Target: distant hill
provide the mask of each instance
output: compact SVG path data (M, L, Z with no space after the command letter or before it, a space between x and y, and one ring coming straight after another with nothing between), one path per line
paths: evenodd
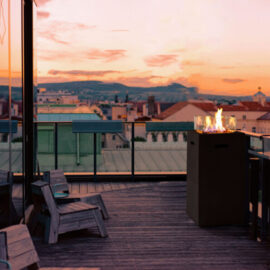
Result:
M55 83L39 84L39 87L43 87L47 89L47 91L52 91L65 90L79 96L80 99L103 100L114 100L116 94L120 100L124 100L127 92L130 100L146 100L149 95L155 95L156 100L165 101L175 101L186 100L190 98L195 98L198 94L196 87L187 87L183 85L176 83L171 84L166 86L148 87L134 87L128 86L118 83L105 83L101 81L76 81L78 82Z
M52 83L47 83L39 84L38 87L47 89L47 91L55 91L64 90L74 95L78 95L81 100L114 100L115 95L117 95L119 100L124 100L127 93L130 100L137 101L142 100L146 100L148 96L154 95L157 101L172 102L185 101L189 99L198 99L200 98L214 100L219 102L232 104L236 102L240 99L245 100L250 100L251 96L246 96L238 97L234 96L214 95L202 94L198 93L198 89L195 87L187 87L178 83L173 83L167 86L145 87L133 87L118 83L105 83L101 81L73 81L75 82ZM12 97L14 100L18 100L22 98L21 92L21 88L16 87L12 87ZM0 86L0 98L8 95L8 86Z
M212 95L202 94L198 93L198 89L195 87L187 87L181 84L177 83L173 83L169 85L165 86L147 87L133 87L118 83L105 83L101 81L74 81L76 82L51 83L39 84L39 87L47 88L47 91L54 91L65 90L75 95L78 95L80 99L103 100L114 100L116 94L120 100L124 100L127 92L130 100L138 101L141 100L146 100L148 96L152 95L156 97L154 98L159 101L172 102L184 101L190 99L195 99L202 98L215 100L219 100L223 102L233 103L240 99L245 99L249 100L251 97L241 97L218 95Z

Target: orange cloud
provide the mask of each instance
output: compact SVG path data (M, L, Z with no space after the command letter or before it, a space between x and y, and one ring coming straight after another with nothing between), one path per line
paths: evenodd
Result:
M238 78L225 78L221 80L224 81L222 82L233 84L245 82L246 80Z
M186 61L182 61L181 64L184 66L201 66L205 64L203 61L188 60L184 60Z
M121 58L126 57L126 50L120 50L122 49L114 50L104 50L94 49L90 49L87 54L87 58L93 60L104 60L104 62L110 62L115 61Z
M50 15L50 13L45 11L37 11L37 18L40 19L45 19L49 17Z
M146 57L144 60L147 65L151 67L162 67L167 66L173 64L177 62L177 55L173 54L169 54L171 55L157 55Z
M88 76L86 77L93 76L103 76L107 74L115 73L119 73L119 71L109 70L102 70L94 71L76 70L49 70L48 73L50 75L60 75L77 76Z

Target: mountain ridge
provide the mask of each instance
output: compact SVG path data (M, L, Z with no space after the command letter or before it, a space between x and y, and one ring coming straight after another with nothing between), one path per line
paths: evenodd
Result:
M172 83L168 85L162 86L143 87L131 86L115 82L111 83L107 83L102 81L75 81L71 82L51 83L45 83L39 84L39 88L45 88L49 91L57 91L62 90L67 91L75 95L78 95L80 99L103 100L114 100L116 94L120 100L124 100L127 93L130 100L138 101L141 100L147 100L148 96L154 95L157 101L172 102L185 101L189 99L209 98L214 100L217 99L227 99L231 102L238 100L242 98L250 99L250 96L240 97L223 95L201 94L197 91L199 90L195 87L187 87L182 84L178 83Z
M172 83L168 85L145 87L127 86L127 85L115 82L111 83L107 83L102 81L74 81L70 82L50 83L43 83L38 85L39 88L46 88L48 92L63 90L78 96L80 100L103 101L109 100L110 101L114 100L117 94L119 100L123 102L126 98L127 93L129 100L136 101L147 100L148 96L155 96L155 100L163 102L174 102L185 101L189 99L207 99L223 103L233 104L240 100L251 100L251 96L240 96L205 94L199 93L197 87L188 87L178 83ZM22 98L21 87L12 87L12 98L15 100L21 100ZM0 98L8 95L8 86L0 85Z

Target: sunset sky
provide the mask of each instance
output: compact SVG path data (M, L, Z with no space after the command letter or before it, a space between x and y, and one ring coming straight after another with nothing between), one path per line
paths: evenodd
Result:
M270 23L270 0L75 0L38 0L37 26L38 79L39 83L81 80L100 80L108 82L118 82L133 86L144 86L161 85L178 82L188 86L197 86L200 93L208 93L240 95L253 94L260 85L264 93L270 96L270 38L268 27Z

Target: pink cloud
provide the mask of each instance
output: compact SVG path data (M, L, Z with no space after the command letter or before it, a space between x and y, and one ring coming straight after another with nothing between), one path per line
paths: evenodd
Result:
M233 84L240 83L244 82L245 80L238 78L225 78L221 80L224 82Z
M63 21L52 21L39 29L38 34L38 36L55 42L61 44L69 44L72 42L64 41L62 37L67 33L71 33L71 28L73 30L72 31L77 30L89 30L96 28L96 26L94 25L87 25L79 23L74 23Z
M75 24L72 26L78 29L84 30L93 29L97 27L94 25L89 25L91 26L79 23Z
M61 50L62 51L56 51L42 50L38 50L38 59L41 60L49 61L66 58L72 59L72 61L78 60L79 58L77 54L72 54L69 52Z
M93 60L104 60L104 62L110 62L115 61L126 56L126 50L120 50L122 49L114 50L104 50L94 49L90 49L87 54L87 58Z
M50 15L50 13L45 11L37 11L37 18L40 19L45 19L49 17Z
M40 37L53 41L57 43L66 45L70 43L69 42L61 40L57 35L57 34L52 31L48 30L46 31L39 31L38 33Z
M35 0L35 1L38 6L42 6L46 4L52 0Z
M148 66L153 67L162 67L167 66L173 64L177 62L177 55L173 54L169 54L171 55L158 55L150 56L144 59L145 62Z

